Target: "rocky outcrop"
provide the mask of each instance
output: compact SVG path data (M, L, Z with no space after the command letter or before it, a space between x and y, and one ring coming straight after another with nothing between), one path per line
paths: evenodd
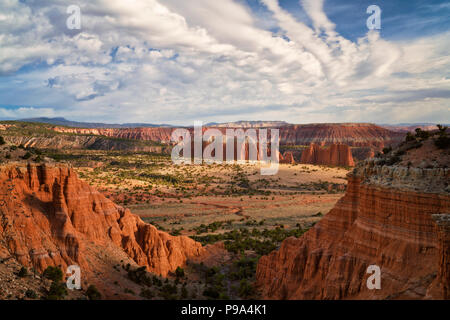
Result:
M279 163L284 164L295 164L294 156L293 156L292 152L285 152L284 155L279 154Z
M211 127L224 128L246 128L244 129L251 128L277 128L284 127L290 124L284 121L235 121L237 122L216 123L208 124L207 126Z
M341 145L332 144L330 147L322 148L317 145L313 143L302 152L300 163L309 164L323 165L344 166L355 166L350 148L346 145L339 144Z
M92 275L100 269L95 261L103 261L117 257L129 257L140 266L146 266L149 271L165 276L169 272L184 264L189 257L199 256L204 250L200 244L187 237L175 237L157 230L154 226L145 223L127 209L118 206L83 181L79 180L74 170L63 166L51 166L43 164L39 166L29 165L25 167L13 165L0 167L0 257L13 257L23 265L32 267L41 272L48 266L60 265L64 267L74 264L79 265L85 274Z
M79 149L102 150L107 150L139 152L169 153L169 148L162 146L140 143L140 141L113 139L101 136L87 135L56 135L51 137L41 136L4 136L5 140L10 143L16 145L22 145L26 147L29 147L45 149Z
M394 145L403 139L405 133L400 133L391 131L373 124L359 123L319 124L291 125L281 125L277 127L270 125L269 128L274 129L278 128L280 131L280 145L309 145L313 143L326 145L337 144L344 144L353 147L375 147L378 149L388 145ZM119 138L141 140L153 141L161 143L171 143L171 132L177 128L162 127L156 128L119 128L107 129L103 128L91 129L60 127L55 127L52 129L58 132L81 134L100 135ZM241 127L223 127L217 128L225 134L226 129L236 129ZM208 129L205 126L203 130Z
M351 149L352 153L352 156L354 160L359 160L359 161L375 157L375 153L376 155L374 148L370 147L356 147L358 148L353 148Z
M397 133L373 124L363 123L348 123L330 124L324 123L322 124L316 124L294 125L285 127L280 130L280 145L310 145L311 143L327 145L336 144L344 144L353 147L373 147L379 149L389 145L395 145L404 139L404 133Z
M395 132L403 132L401 133L414 132L418 127L422 130L430 131L432 130L436 130L436 124L418 124L416 125L379 125L382 127Z
M109 137L120 138L124 139L137 140L150 141L167 144L171 142L171 134L174 128L161 127L155 128L125 128L127 129L114 128L110 129L106 128L76 128L60 127L56 127L52 129L57 132L64 133L68 133L88 135L99 135Z
M450 299L450 212L445 214L436 214L432 216L432 217L436 224L438 229L438 244L439 242L438 251L439 263L437 279L436 280L436 286L442 290L444 300L445 299Z
M419 168L380 165L373 159L357 167L348 177L348 185L346 194L327 215L301 238L290 238L284 241L279 249L261 258L258 264L256 277L258 286L265 298L276 299L435 299L448 298L449 278L449 228L450 196L446 188L450 175L450 168L423 169ZM367 288L368 275L367 270L370 265L378 265L381 269L381 290Z
M280 141L281 146L301 146L317 145L321 146L346 145L352 148L351 151L353 159L363 160L372 157L376 152L380 151L386 146L394 146L404 139L405 132L395 132L373 124L363 123L315 124L293 125L275 122L271 123L261 123L250 126L249 123L240 122L235 125L230 124L222 125L211 125L220 131L225 135L227 129L254 129L257 131L267 127L270 135L270 129L279 129ZM82 128L54 127L53 130L62 133L66 133L101 136L134 140L152 141L157 143L168 144L174 144L171 141L171 134L176 128L167 127L149 128L113 128L109 129L105 128ZM352 160L339 160L339 158L334 158L334 165L352 166ZM295 148L289 151L294 155L298 152ZM329 161L324 161L323 164L329 164ZM314 161L304 162L305 163L315 163ZM188 128L192 134L193 128ZM209 128L204 126L203 131ZM344 159L349 157L344 155ZM336 164L341 161L342 164Z

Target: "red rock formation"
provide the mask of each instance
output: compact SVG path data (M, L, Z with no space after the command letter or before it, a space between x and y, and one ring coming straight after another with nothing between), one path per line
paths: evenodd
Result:
M394 132L376 125L363 123L342 123L340 124L318 124L290 125L280 126L280 145L308 145L312 143L327 145L336 144L345 144L352 147L375 147L378 149L382 148L386 145L394 145L403 139L404 133ZM99 135L127 139L146 140L164 143L169 143L171 139L171 133L176 128L130 128L106 129L102 128L94 129L55 127L54 130L58 132ZM237 129L235 128L216 128L225 134L226 129ZM204 127L203 132L208 128Z
M267 123L268 130L270 136L270 129L280 129L280 146L293 145L307 145L314 144L322 146L327 146L335 144L344 144L352 147L353 156L355 159L362 160L369 158L373 153L368 150L377 151L381 151L384 146L394 146L404 139L405 132L395 132L376 125L365 123L316 124L294 125L288 125L280 123L280 126L273 127L274 123L271 124ZM126 128L106 129L104 128L92 129L57 127L52 128L58 132L73 133L89 135L101 135L126 139L144 140L167 144L171 144L171 133L176 128ZM221 127L215 127L225 135L226 129L243 129L240 127ZM263 128L258 125L254 129L257 131ZM203 127L203 131L207 130L207 127ZM245 131L250 128L244 128ZM191 132L194 130L189 128Z
M387 145L395 145L399 142L404 139L404 133L397 133L373 124L363 123L351 123L325 124L316 124L294 125L285 127L280 130L280 145L308 145L312 143L328 145L335 144L344 144L353 147L375 147L379 149Z
M279 163L286 164L295 164L295 161L292 152L285 152L284 155L279 154Z
M280 146L299 145L306 145L315 144L321 146L327 146L335 144L343 144L352 147L353 159L363 160L368 158L386 146L394 146L404 139L405 132L395 132L376 125L364 123L352 123L330 124L323 124L287 125L282 125L275 127L270 126L268 130L270 136L270 129L279 129L280 141ZM52 129L58 132L73 133L88 135L100 135L119 138L152 141L165 144L171 144L171 132L177 128L124 128L108 129L102 128L94 129L55 127ZM225 135L227 129L243 129L238 127L215 127ZM258 132L263 127L252 128ZM207 130L207 127L203 127L203 132ZM189 128L192 134L194 128ZM244 128L245 131L250 128ZM33 139L32 143L36 143ZM342 164L346 166L350 164Z
M375 152L373 148L371 147L361 147L359 148L354 148L352 149L352 153L353 159L362 160L363 160L375 157Z
M118 128L114 129L102 128L98 128L94 129L90 128L76 128L58 127L53 128L56 132L67 133L71 133L87 135L100 135L104 136L117 138L137 140L152 141L162 143L171 143L171 136L173 128L160 127L156 128L138 128L122 129Z
M405 133L410 132L414 132L416 128L419 128L426 131L432 131L437 129L437 127L435 124L423 125L418 124L420 125L381 125L381 127L385 128L391 131Z
M450 299L450 213L444 214L437 214L432 216L438 228L438 236L439 250L438 255L439 259L439 266L437 278L436 283L437 287L442 290L444 299Z
M449 278L449 232L448 215L439 217L437 224L433 222L432 215L450 212L450 197L444 183L449 181L450 170L441 168L433 169L424 169L382 166L374 165L373 160L365 166L358 168L350 175L346 194L327 215L301 238L290 238L284 241L279 249L260 259L257 269L257 284L265 298L278 299L435 299L448 298ZM368 290L366 283L369 276L366 272L369 265L378 265L381 269L381 290Z
M165 275L183 265L189 257L198 256L204 250L200 244L187 237L175 237L157 230L154 226L147 224L128 210L116 205L93 188L79 179L73 169L65 167L57 167L45 165L36 166L28 165L28 167L9 166L0 168L0 200L1 204L0 225L0 257L13 256L24 266L31 266L40 271L51 265L61 265L65 267L72 264L78 264L86 275L98 269L94 262L106 254L128 256L138 264L157 274Z
M355 166L353 159L351 151L349 147L345 145L338 145L334 144L327 148L322 148L317 145L313 143L302 152L301 160L300 163L311 164L324 165L347 166Z

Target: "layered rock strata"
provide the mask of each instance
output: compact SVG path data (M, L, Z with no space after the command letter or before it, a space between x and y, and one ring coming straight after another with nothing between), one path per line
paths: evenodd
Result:
M323 165L342 166L353 166L355 165L350 148L346 145L338 144L340 145L334 144L328 147L322 148L318 145L313 143L302 152L300 163L309 164Z
M327 215L301 238L290 238L284 241L279 249L261 258L258 264L256 277L258 287L265 298L280 299L448 299L449 278L449 227L450 197L447 186L450 179L450 169L446 168L425 169L394 166L382 166L372 159L357 167L348 177L348 186L346 194ZM381 268L381 289L368 289L367 282L370 275L367 271L372 264Z
M115 204L86 183L80 180L74 170L65 166L31 165L25 167L10 165L0 167L0 258L13 257L23 265L32 267L41 272L48 266L65 266L77 264L88 274L98 269L94 261L101 260L104 254L113 252L119 256L127 256L139 265L144 266L150 271L164 276L185 263L188 258L200 255L204 250L200 244L185 236L175 237L157 230L154 226L145 223L130 211Z

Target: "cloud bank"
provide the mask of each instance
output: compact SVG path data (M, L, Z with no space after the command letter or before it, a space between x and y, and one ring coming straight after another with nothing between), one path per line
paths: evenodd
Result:
M293 13L283 8L277 0L262 0L258 2L259 12L242 1L178 0L102 0L78 1L82 14L82 30L68 30L66 25L68 1L52 0L5 0L0 3L0 104L21 108L0 108L0 117L9 118L28 116L63 116L77 120L127 122L160 122L189 125L193 120L226 121L243 119L258 120L284 120L297 123L359 121L383 123L450 120L450 80L449 31L430 36L391 41L382 38L378 32L372 30L356 40L347 39L337 32L336 25L326 16L324 0L301 0L297 4L308 16L310 23L299 20Z

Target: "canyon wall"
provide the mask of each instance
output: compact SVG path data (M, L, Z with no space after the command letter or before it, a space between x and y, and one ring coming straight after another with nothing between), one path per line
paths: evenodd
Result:
M436 214L432 216L438 228L438 234L439 252L438 250L439 264L438 274L437 277L438 281L437 283L438 287L442 288L443 298L446 299L450 299L450 213L445 214Z
M111 266L130 257L137 265L146 266L149 271L165 276L169 272L184 264L188 258L200 255L204 250L200 244L185 236L175 237L157 230L154 226L145 223L127 209L118 206L84 182L79 179L73 169L62 166L44 165L39 166L29 165L25 167L17 165L0 166L0 258L14 257L21 264L32 267L41 272L48 266L56 266L60 265L64 268L75 263L82 268L83 273L92 276L101 269L102 263Z
M400 133L394 132L373 124L363 123L348 123L330 124L325 123L321 124L316 124L294 125L285 127L280 130L280 145L309 145L313 143L321 145L344 144L353 147L372 147L379 149L389 145L394 145L400 142L404 137L404 133Z
M360 165L348 176L348 185L346 194L324 218L300 238L289 238L284 241L279 249L260 259L257 268L257 285L265 298L274 299L439 299L448 298L449 279L449 227L450 199L448 188L450 169L446 168L423 169L419 168L381 165L374 158ZM369 276L367 269L371 264L381 267L381 289L369 290L366 284Z
M395 132L401 132L406 134L408 132L414 133L414 131L418 128L422 129L420 130L431 131L436 130L437 127L436 124L422 124L410 125L404 124L406 125L379 125L382 127Z
M309 164L323 165L344 166L354 166L355 164L352 156L351 149L347 145L337 144L332 144L331 146L322 148L313 143L301 153L301 158L300 163Z
M174 128L161 127L155 128L129 128L131 129L114 128L110 129L106 128L76 128L60 127L56 127L52 129L57 132L64 133L69 133L87 135L100 135L108 137L136 140L150 141L167 144L171 143L171 135Z
M312 143L323 145L340 144L345 144L352 147L375 147L378 149L382 148L386 145L394 145L403 139L404 133L397 133L372 124L359 123L341 124L319 124L289 125L280 127L280 145L309 145ZM176 128L141 128L119 129L91 129L58 127L53 128L58 132L82 134L102 135L110 137L129 139L153 141L163 143L170 143L171 139L171 133ZM237 129L235 128L216 128L225 134L226 129ZM208 128L204 127L203 132Z
M405 133L392 131L373 124L361 123L328 124L283 125L279 127L280 133L280 146L291 146L305 145L311 147L303 151L304 155L300 155L295 149L287 151L298 161L304 163L349 166L354 166L354 159L363 160L369 158L386 146L395 146L403 139ZM171 144L171 133L177 128L132 128L126 129L122 128L108 129L101 128L93 129L54 127L53 130L63 133L70 133L88 135L101 135L109 137L137 140L151 141L164 144ZM328 155L316 146L333 146L338 145L337 150L331 150L333 155ZM237 128L220 127L215 129L219 130L225 135L227 129L243 129ZM342 145L352 147L349 152ZM193 128L188 128L192 136ZM207 130L207 127L203 127L203 132ZM256 132L262 128L255 128ZM270 129L268 131L270 137Z
M45 149L81 149L117 151L140 152L168 153L170 152L169 148L162 146L145 145L136 141L129 141L110 139L102 136L88 135L57 135L48 137L44 136L37 136L35 137L22 135L24 136L4 136L5 141L15 145L22 145L26 147L31 147Z
M286 152L282 155L283 154L279 154L279 163L284 164L295 164L295 160L292 152Z

